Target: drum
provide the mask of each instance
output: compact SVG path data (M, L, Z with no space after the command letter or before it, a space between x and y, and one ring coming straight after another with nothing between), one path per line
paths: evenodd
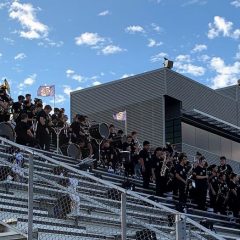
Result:
M99 140L103 139L107 139L109 135L109 130L108 125L104 123L102 123L93 125L89 128L89 133L92 138Z
M76 144L73 143L69 144L67 148L67 152L68 156L73 158L76 159L80 159L81 155L81 151L79 146Z
M0 136L6 138L11 141L14 141L15 139L15 132L13 126L10 126L12 125L6 122L1 122L0 125Z

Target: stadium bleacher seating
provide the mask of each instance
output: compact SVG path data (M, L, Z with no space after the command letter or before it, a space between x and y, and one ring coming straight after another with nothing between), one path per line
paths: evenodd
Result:
M33 205L33 232L34 239L44 240L77 239L89 240L102 239L114 240L121 239L121 220L120 218L121 206L120 200L121 196L119 190L114 191L109 195L110 190L112 190L111 185L121 187L125 177L121 175L110 173L105 168L99 167L88 172L81 174L76 166L76 161L68 157L38 150L33 150L39 153L33 156L34 168L34 177L33 188L34 192ZM8 179L1 179L0 184L0 219L1 223L0 239L27 239L26 237L28 226L28 172L29 156L27 151L22 150L25 162L24 173L21 181L16 181ZM127 197L127 239L175 239L175 228L169 219L170 212L163 208L159 208L137 198L130 194ZM186 216L198 222L204 219L212 223L217 235L226 239L240 239L240 224L236 223L231 216L226 216L208 212L197 210L194 204L188 203ZM77 195L80 196L80 211L67 213L65 216L56 215L55 208L60 197L67 194L71 194L70 190L59 183L70 178L78 180L77 189ZM151 199L171 209L175 209L176 202L171 195L164 198L154 196L153 183L148 191L143 189L141 180L137 179L130 179L135 186L135 191L146 199ZM9 145L3 142L0 146L0 164L1 170L12 166L11 158L13 154ZM188 235L187 239L214 239L214 237L207 236L204 232L187 223ZM67 176L59 175L54 174L54 168L58 166L57 162L67 165ZM157 230L156 238L143 235L151 233L151 230ZM46 158L42 158L39 154L43 154L54 160L51 161ZM101 177L98 181L94 181L94 176ZM149 231L143 231L144 228L151 228ZM139 232L143 234L142 238L139 238ZM101 184L106 180L108 185ZM70 169L76 167L76 172Z

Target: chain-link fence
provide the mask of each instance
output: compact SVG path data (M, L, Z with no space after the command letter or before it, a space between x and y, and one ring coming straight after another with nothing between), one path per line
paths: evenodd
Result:
M169 208L153 200L147 199L132 191L121 188L111 183L98 178L90 173L79 170L79 164L75 166L66 164L63 158L59 161L32 150L26 147L20 146L7 140L0 138L5 145L0 145L0 185L1 203L0 220L8 224L24 233L28 234L29 239L51 239L55 240L60 239L139 239L147 240L154 239L222 239L213 232L176 211Z

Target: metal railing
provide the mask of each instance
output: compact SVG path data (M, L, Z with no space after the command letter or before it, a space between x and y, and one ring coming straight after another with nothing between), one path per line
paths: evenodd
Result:
M0 184L0 188L2 211L0 211L0 220L11 225L26 234L28 234L28 239L114 239L214 239L223 240L223 238L191 219L183 213L178 212L158 202L153 201L144 197L137 193L120 187L112 183L96 177L87 172L78 169L64 162L64 158L60 161L56 160L28 147L20 145L0 137L0 139L5 145L0 153L0 161L2 173L0 172L1 179ZM24 157L24 166L18 166L17 156L13 156L13 152L16 151L16 147Z

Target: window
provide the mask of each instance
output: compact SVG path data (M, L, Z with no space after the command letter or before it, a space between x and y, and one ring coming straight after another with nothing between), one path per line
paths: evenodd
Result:
M182 123L182 142L183 142L190 145L194 146L196 145L195 140L195 127L184 123Z

